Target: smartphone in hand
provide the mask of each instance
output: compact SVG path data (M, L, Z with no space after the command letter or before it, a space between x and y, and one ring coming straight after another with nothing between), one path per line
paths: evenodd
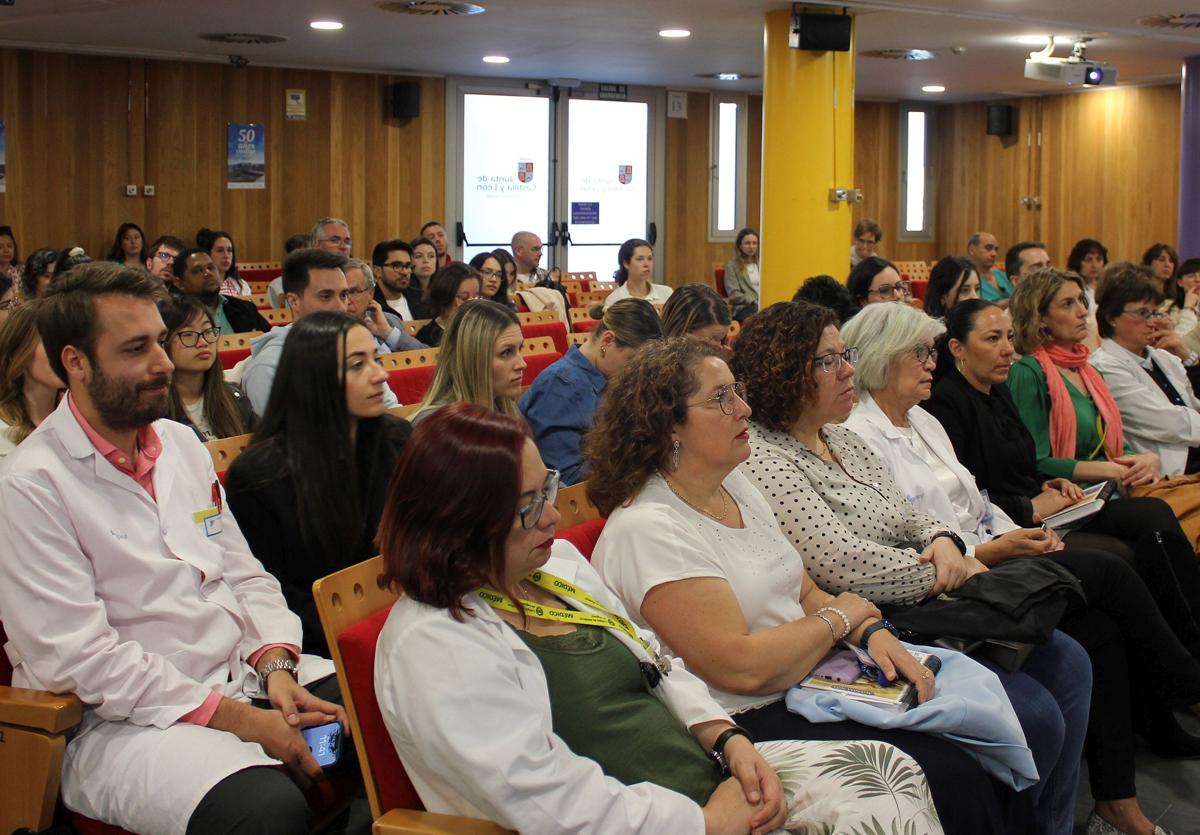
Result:
M323 769L338 765L342 757L344 736L342 727L338 721L327 723L302 729L301 733L313 754L316 761Z

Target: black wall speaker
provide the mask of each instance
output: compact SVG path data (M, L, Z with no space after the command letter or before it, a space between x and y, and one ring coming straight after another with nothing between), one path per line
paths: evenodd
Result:
M398 82L391 85L391 113L394 118L403 119L413 118L420 115L420 87L418 82Z
M1005 105L988 105L987 110L987 135L1010 136L1014 130L1014 107Z
M852 18L847 15L807 13L800 13L799 18L799 48L803 50L849 52L851 39Z

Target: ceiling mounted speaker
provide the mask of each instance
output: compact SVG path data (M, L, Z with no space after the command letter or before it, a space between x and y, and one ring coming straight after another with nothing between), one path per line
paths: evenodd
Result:
M1015 111L1012 106L1002 105L988 105L987 110L987 135L1010 136L1014 130L1014 117Z

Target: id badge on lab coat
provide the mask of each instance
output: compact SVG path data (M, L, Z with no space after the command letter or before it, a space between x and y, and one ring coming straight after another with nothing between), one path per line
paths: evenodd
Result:
M196 523L202 525L206 536L210 538L222 533L222 514L221 509L217 506L213 506L193 513L193 518Z

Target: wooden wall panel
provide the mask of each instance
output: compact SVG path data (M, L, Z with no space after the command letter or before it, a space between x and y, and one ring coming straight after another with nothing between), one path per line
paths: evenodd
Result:
M225 228L235 236L240 261L280 260L286 236L307 230L322 215L340 215L350 222L357 254L369 256L372 243L387 237L414 237L423 222L444 215L445 139L445 79L421 78L421 116L401 123L387 113L387 86L400 77L362 74L86 56L0 49L0 118L7 119L8 193L0 196L0 222L14 225L23 253L43 245L81 244L96 258L106 254L117 226L127 220L140 224L151 238L169 232L190 241L200 227ZM262 122L267 132L267 189L260 190L225 189L226 124L230 122ZM283 117L286 88L307 90L307 120L290 122ZM155 185L156 197L124 197L125 184Z
M708 242L710 97L708 93L688 93L687 119L666 118L666 163L665 194L666 216L658 247L665 257L667 269L659 274L671 287L694 282L714 284L713 262L726 263L732 251L729 242Z
M936 257L937 247L934 242L907 242L899 240L900 216L898 198L900 135L900 109L897 103L855 102L854 187L864 190L864 201L852 206L852 219L854 224L867 217L879 222L884 234L878 251L890 260L927 260ZM847 238L847 272L851 241Z
M1135 88L1120 88L1046 97L1042 100L1042 163L1040 186L1042 233L1056 264L1064 264L1074 242L1085 237L1096 237L1109 248L1110 260L1138 260L1151 243L1176 240L1180 153L1180 97L1178 85Z

